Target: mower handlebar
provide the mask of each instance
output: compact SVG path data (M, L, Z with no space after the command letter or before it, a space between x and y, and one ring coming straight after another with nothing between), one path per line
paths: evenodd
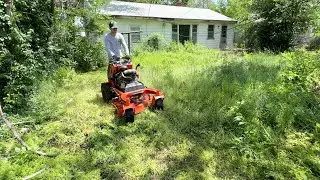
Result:
M117 58L112 58L110 62L110 63L115 64L120 64L132 62L130 61L132 60L128 57L115 57Z

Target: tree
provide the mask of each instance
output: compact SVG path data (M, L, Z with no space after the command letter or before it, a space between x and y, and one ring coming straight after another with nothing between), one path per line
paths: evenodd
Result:
M105 61L105 51L101 42L92 41L91 37L84 37L78 36L78 31L84 31L101 35L102 31L106 29L106 22L105 18L98 14L99 6L106 0L89 0L93 7L89 9L84 7L88 0L14 0L0 1L0 100L5 106L6 111L15 113L27 107L28 103L28 97L37 89L37 84L42 78L50 76L57 69L62 66L70 66L74 67L78 70L90 70L102 66ZM87 23L82 29L75 27L74 18L77 16L84 17Z
M314 16L319 7L319 0L255 0L251 7L252 13L254 17L253 25L251 26L249 31L251 35L249 43L249 47L258 48L262 50L267 49L276 52L282 52L288 50L294 46L294 37L299 34L303 33L313 24L315 16Z
M226 10L230 7L229 4L228 0L217 0L216 2L212 4L210 9L211 9L218 12L222 14L226 14Z

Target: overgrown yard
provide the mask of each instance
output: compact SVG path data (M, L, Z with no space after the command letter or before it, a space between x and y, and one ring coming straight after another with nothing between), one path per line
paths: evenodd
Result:
M59 153L55 158L35 155L21 147L4 125L0 127L0 179L14 179L24 177L36 172L47 166L49 168L36 177L40 179L223 179L264 179L268 178L283 179L316 179L320 177L320 147L319 142L320 132L320 117L319 92L316 88L319 82L319 53L296 52L278 55L266 54L248 54L240 55L188 46L184 49L173 49L169 52L141 52L134 60L134 64L141 63L140 72L141 80L146 86L160 89L165 95L165 110L161 112L146 111L136 116L136 122L128 124L115 116L113 106L103 103L100 91L100 83L106 80L105 69L83 74L78 74L67 69L62 69L54 76L41 84L40 92L33 96L31 110L24 115L7 117L13 122L24 121L36 121L33 123L14 126L23 134L23 138L32 148L50 153Z

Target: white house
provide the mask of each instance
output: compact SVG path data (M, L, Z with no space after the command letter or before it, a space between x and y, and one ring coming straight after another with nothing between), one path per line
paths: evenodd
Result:
M234 30L233 25L237 22L235 20L209 9L195 8L176 6L163 5L140 3L117 1L111 1L110 3L102 8L101 13L111 16L118 23L119 29L118 31L123 32L142 31L139 33L130 34L131 38L130 45L132 47L142 39L154 33L162 34L167 40L175 40L183 43L187 40L203 45L209 48L220 49L228 48L229 49L233 48L234 38Z

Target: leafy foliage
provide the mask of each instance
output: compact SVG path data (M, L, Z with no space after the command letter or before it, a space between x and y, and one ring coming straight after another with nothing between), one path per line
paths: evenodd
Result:
M270 50L276 52L282 52L294 48L298 42L296 42L296 37L303 35L311 28L315 28L318 29L319 25L319 0L309 0L305 1L295 0L294 1L288 0L252 0L248 1L244 0L219 0L213 7L213 9L237 20L239 22L235 25L236 33L236 40L239 46L248 48L254 50Z
M237 43L238 47L245 48L248 46L246 42L250 37L251 33L247 31L252 25L253 20L252 13L250 9L251 5L253 4L254 0L228 0L228 2L226 3L222 3L223 10L224 9L225 9L223 14L224 14L237 20L237 24L234 25L236 36L235 35L235 40ZM219 7L218 5L218 9L222 9Z
M87 71L95 69L105 64L105 54L103 46L99 39L104 29L107 18L96 13L99 4L96 4L90 9L81 8L72 6L67 9L59 6L55 7L50 0L42 1L19 0L14 2L14 7L11 14L6 14L6 6L2 0L0 4L1 25L0 50L1 54L0 59L0 100L5 106L6 111L16 113L22 109L26 109L28 102L28 98L33 92L37 84L43 77L47 77L60 67L65 66L73 67L80 71ZM76 17L81 17L85 20L82 26L77 27L73 24ZM85 37L78 36L81 31L87 32Z
M255 21L252 27L252 31L257 39L255 47L256 46L261 49L268 49L274 51L281 52L289 49L294 46L294 37L299 33L303 33L309 28L312 23L313 18L315 13L318 9L319 3L317 0L302 1L298 0L288 1L290 0L275 1L263 0L259 0L254 2L252 8L253 12L256 16Z
M307 47L308 50L320 50L320 36L317 36L313 38L309 43Z
M138 44L136 48L135 46L133 53L132 54L136 56L140 53L142 52L149 51L160 51L165 50L168 48L169 44L169 42L165 40L163 36L157 33L155 33L150 36L142 40L141 43Z
M1 95L6 105L5 107L13 110L13 108L22 108L28 99L24 97L31 93L33 84L38 77L47 75L55 64L54 59L49 59L53 56L53 52L50 48L50 45L48 40L50 35L50 31L47 27L50 23L52 15L48 10L48 6L43 5L38 2L27 5L24 0L15 2L15 7L18 12L10 17L8 14L2 14L1 17L5 17L4 25L5 23L5 31L2 43L1 50L4 54L1 58ZM1 5L2 13L4 13L5 6L2 2Z

